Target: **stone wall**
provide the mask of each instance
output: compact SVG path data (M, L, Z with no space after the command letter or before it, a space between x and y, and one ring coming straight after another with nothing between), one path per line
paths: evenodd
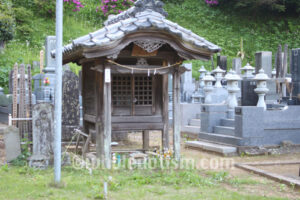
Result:
M262 111L264 109L253 106L245 106L243 107L237 107L235 111L236 112L235 121L235 136L243 138L240 145L245 146L279 145L283 141L290 141L295 144L300 144L300 106L289 106L281 110L270 110Z
M181 108L181 127L188 125L190 119L192 119L196 118L196 115L201 113L201 104L197 103L182 103L180 104Z

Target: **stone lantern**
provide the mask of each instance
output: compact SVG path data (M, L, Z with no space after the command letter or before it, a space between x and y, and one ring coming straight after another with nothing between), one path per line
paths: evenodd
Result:
M230 119L233 119L234 117L234 109L237 105L238 107L237 99L236 95L240 90L238 86L238 81L241 80L240 76L236 74L236 72L232 70L230 70L230 71L225 77L225 78L227 81L228 99L227 98L228 110L228 116L226 116Z
M243 69L242 67L241 70L245 71L244 72L243 78L250 79L252 79L254 77L253 73L255 69L256 68L252 67L248 62L245 67L244 65Z
M257 87L254 91L258 94L259 99L258 100L257 107L263 107L265 111L266 109L266 105L264 97L269 90L267 87L267 80L270 78L265 74L263 69L260 69L258 74L254 77L254 81L255 79L257 83Z
M216 82L214 87L218 88L222 88L221 81L223 79L223 75L225 72L225 70L222 70L219 66L214 70L211 72L215 74L215 76Z
M212 98L211 94L214 89L213 85L213 81L217 80L212 76L211 76L209 72L208 71L206 75L203 79L203 80L205 83L204 92L205 90L205 101L204 99L205 104L210 104L212 102Z
M199 79L200 83L199 84L199 90L203 88L205 85L204 81L203 80L204 76L205 78L205 74L207 71L204 67L203 65L199 70L200 74Z

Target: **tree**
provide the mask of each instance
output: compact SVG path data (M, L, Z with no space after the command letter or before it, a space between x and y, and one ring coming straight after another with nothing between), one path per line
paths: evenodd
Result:
M15 22L12 11L11 6L11 2L7 0L0 0L0 40L0 46L4 47L5 42L10 40L13 39L15 26Z

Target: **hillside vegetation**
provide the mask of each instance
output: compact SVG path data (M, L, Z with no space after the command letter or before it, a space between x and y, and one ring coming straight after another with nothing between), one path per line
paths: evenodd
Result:
M288 44L290 48L300 48L300 16L278 15L266 15L254 16L248 12L238 13L233 10L207 6L204 0L190 0L175 4L170 2L166 2L165 9L169 14L168 19L175 22L184 27L191 30L197 34L218 45L222 48L221 55L228 55L228 66L231 66L232 58L236 57L238 52L241 51L241 40L243 40L243 50L245 53L243 64L247 62L254 64L254 55L256 51L272 51L274 54L279 44ZM31 0L27 0L25 3L18 3L19 0L12 1L13 12L16 18L16 23L15 32L13 40L8 41L5 48L0 54L0 87L8 88L8 73L15 62L31 63L39 60L39 52L43 47L46 35L55 35L55 20L54 15L45 15L26 2L34 2ZM100 5L98 1L88 0L84 0L80 2L85 6L80 11L76 12L65 9L64 18L64 35L63 40L65 44L78 37L101 28L105 19L103 15L100 11L96 12L97 6ZM193 73L194 77L198 77L197 69L203 64L208 68L211 66L210 62L205 62L193 61ZM71 68L76 68L73 64Z

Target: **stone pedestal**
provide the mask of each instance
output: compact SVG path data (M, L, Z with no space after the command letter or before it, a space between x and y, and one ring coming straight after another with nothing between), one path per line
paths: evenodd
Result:
M213 104L211 105L207 105L203 104L205 105L201 105L201 115L200 113L201 119L201 132L211 133L215 130L213 130L214 126L216 126L220 125L221 119L222 119L226 118L227 106L228 105L217 105Z
M263 108L259 107L251 106L245 106L241 107L236 107L235 110L235 136L238 137L243 138L243 144L240 144L246 146L256 144L261 144L260 140L262 140L264 131L264 112Z

